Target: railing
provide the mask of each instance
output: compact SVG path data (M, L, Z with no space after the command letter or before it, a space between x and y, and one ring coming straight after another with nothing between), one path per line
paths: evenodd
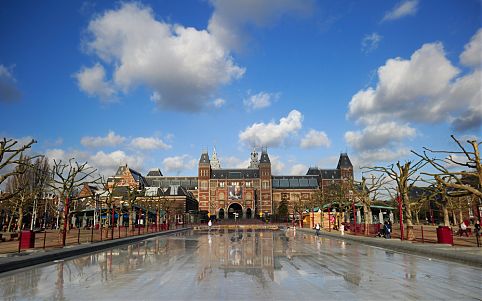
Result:
M122 226L118 227L88 228L74 228L67 231L65 246L69 246L90 243L116 239L134 236L180 228L183 225L169 224L161 224L159 225L151 224L148 226L137 226L133 228ZM17 233L1 233L0 244L0 254L20 252L26 249L43 249L62 248L62 231L56 229L37 231L33 232L29 231L24 231ZM25 237L22 239L22 232ZM26 236L29 236L26 242Z

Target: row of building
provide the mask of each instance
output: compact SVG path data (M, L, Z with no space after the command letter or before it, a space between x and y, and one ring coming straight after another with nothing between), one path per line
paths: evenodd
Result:
M153 199L161 197L176 197L179 202L184 202L184 212L197 211L204 212L219 219L231 218L235 216L245 218L252 218L256 216L271 215L276 213L282 201L286 201L290 215L293 211L294 203L307 201L315 198L314 194L319 193L331 184L353 181L353 166L347 154L341 152L336 169L322 169L310 166L305 175L273 175L271 161L266 148L263 148L260 155L255 149L251 153L250 164L245 168L222 168L215 149L210 157L208 151L203 151L199 159L197 176L164 176L160 169L152 169L145 176L125 165L119 167L115 175L109 178L109 185L119 191L123 188L145 190L145 196Z

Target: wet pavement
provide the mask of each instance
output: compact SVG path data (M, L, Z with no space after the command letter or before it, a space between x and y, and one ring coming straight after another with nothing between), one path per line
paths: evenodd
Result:
M319 238L307 233L289 231L220 230L211 232L193 231L148 240L70 259L5 273L0 276L0 299L11 300L206 300L386 300L482 300L482 269L469 266L390 251L380 248L328 238Z

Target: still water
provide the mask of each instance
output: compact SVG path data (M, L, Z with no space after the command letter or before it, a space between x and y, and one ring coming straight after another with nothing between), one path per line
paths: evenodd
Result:
M222 300L448 300L482 300L482 269L393 252L382 249L315 236L293 231L220 230L207 232L187 232L166 237L155 238L138 243L71 259L38 266L24 270L5 274L0 277L0 299L9 300Z

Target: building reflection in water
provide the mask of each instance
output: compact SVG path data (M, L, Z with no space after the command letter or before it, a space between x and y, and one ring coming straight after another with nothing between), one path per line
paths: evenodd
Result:
M99 286L115 282L115 286L130 285L129 279L142 278L143 272L155 272L160 285L170 280L179 267L178 262L189 259L199 263L196 282L201 282L214 271L220 272L226 278L235 273L243 273L257 278L260 284L276 281L276 270L281 278L284 272L280 272L281 266L281 258L291 260L296 256L304 255L298 250L297 242L293 238L293 233L279 231L241 230L212 230L208 232L197 232L157 238L93 254L34 268L21 273L14 273L0 278L0 298L5 300L23 298L62 300L67 299L66 295L81 293L83 285L88 284Z

